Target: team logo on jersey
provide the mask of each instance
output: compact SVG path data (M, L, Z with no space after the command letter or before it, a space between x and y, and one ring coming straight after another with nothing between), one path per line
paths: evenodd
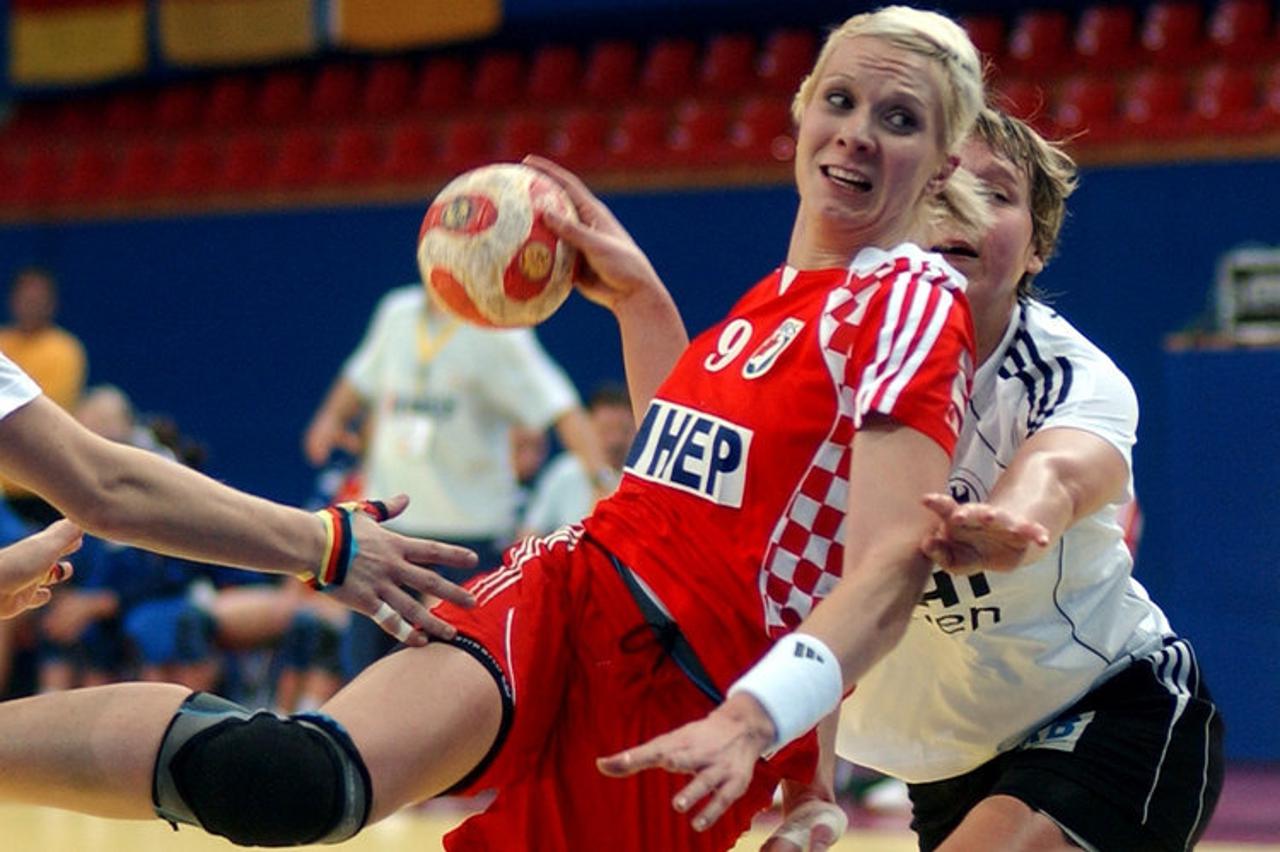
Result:
M691 408L656 399L650 405L633 443L625 468L631 474L693 494L717 504L736 508L741 507L746 475L746 467L753 431L725 420Z
M755 351L744 364L741 372L744 379L756 379L768 372L781 354L796 338L805 325L803 321L793 317L788 317L778 327Z

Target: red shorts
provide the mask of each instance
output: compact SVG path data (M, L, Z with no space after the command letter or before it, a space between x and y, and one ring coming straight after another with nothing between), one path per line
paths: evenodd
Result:
M607 778L596 769L595 758L620 751L706 715L714 706L663 651L602 547L574 528L512 548L503 568L468 583L479 601L472 611L441 603L435 612L457 626L459 633L477 641L500 666L513 702L510 727L487 767L466 787L470 792L496 787L498 796L486 811L469 819L444 839L451 852L512 849L561 850L729 850L749 827L754 814L769 806L779 777L774 767L760 763L749 791L714 825L702 834L692 831L689 816L674 812L671 799L691 778L654 769L626 779Z

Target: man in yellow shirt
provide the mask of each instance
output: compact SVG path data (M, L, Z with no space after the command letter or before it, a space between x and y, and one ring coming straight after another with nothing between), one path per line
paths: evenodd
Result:
M72 410L77 404L83 390L87 371L86 353L79 339L54 323L57 307L57 287L52 275L40 267L26 267L13 278L9 293L10 325L0 328L0 350L34 379L45 395L65 410ZM9 505L26 522L43 527L60 517L60 513L34 494L6 480L0 480Z

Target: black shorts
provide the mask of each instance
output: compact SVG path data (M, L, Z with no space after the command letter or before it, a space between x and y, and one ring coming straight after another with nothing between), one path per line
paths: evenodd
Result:
M1160 850L1183 852L1197 842L1217 803L1223 780L1222 719L1203 681L1189 642L1171 637L1160 650L1131 664L1013 749L966 774L941 781L909 785L913 809L912 829L918 834L920 850L932 850L941 844L980 801L992 795L1010 795L1052 819L1075 844L1098 852Z

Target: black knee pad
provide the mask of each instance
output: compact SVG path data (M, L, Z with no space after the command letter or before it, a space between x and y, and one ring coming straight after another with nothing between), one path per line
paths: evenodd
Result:
M225 699L197 692L182 705L169 727L162 742L153 778L153 798L157 814L168 821L192 824L245 846L284 846L342 842L357 833L368 817L373 790L364 763L347 734L335 721L317 713L283 718L268 711L251 711Z

